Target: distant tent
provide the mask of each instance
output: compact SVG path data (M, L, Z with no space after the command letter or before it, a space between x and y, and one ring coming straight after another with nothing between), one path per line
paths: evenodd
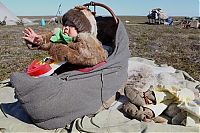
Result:
M20 19L6 7L0 2L0 20L2 23L5 19L6 25L17 25L17 22L20 22Z
M39 23L36 23L31 20L27 18L22 18L21 21L24 26L37 25L39 25Z
M149 23L157 23L157 20L160 25L161 21L163 21L164 24L164 22L168 17L166 13L160 8L156 8L151 10L150 10L148 15L147 16L149 20Z

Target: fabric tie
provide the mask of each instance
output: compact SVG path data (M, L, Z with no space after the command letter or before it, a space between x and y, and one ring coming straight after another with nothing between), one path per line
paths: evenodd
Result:
M62 43L67 44L71 42L73 42L74 38L69 36L65 34L63 34L62 30L59 28L57 32L55 32L57 33L53 35L50 39L52 42L57 43Z

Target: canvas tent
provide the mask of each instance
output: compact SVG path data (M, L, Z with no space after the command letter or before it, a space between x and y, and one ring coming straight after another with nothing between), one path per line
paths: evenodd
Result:
M148 15L147 16L148 20L149 18L149 23L159 23L160 24L162 20L163 22L164 24L164 22L168 17L168 15L160 8L156 8L151 10L150 10Z
M0 20L1 22L5 19L6 25L17 25L17 22L21 21L20 20L15 14L10 11L7 7L3 5L4 4L0 2ZM6 17L6 19L4 18Z

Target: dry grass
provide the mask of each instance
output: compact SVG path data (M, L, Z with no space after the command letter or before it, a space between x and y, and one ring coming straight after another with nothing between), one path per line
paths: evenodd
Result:
M181 29L179 25L170 26L160 25L149 25L145 24L146 20L146 17L130 17L120 16L120 18L124 23L127 30L130 41L130 48L132 56L137 56L149 59L155 60L157 64L167 64L174 67L174 68L183 70L187 72L194 78L200 81L200 39L199 32L200 34L200 29ZM32 51L28 49L21 38L24 26L1 26L0 31L0 80L8 79L12 73L16 71L20 71L24 70L31 61L36 58L46 57L47 53L40 51ZM56 25L52 26L47 26L43 28L39 26L35 26L31 27L36 31L41 30L49 30L53 29ZM127 24L125 24L125 20L131 21Z

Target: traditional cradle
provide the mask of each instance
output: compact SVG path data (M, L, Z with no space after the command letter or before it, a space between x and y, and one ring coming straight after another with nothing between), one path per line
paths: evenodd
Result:
M98 6L106 8L110 12L112 16L110 17L102 17L100 16L96 17L98 29L98 38L102 43L104 45L111 47L112 49L111 53L107 59L106 63L94 69L89 71L85 71L75 70L62 73L58 75L50 76L39 78L34 78L29 76L25 73L14 73L11 78L11 82L15 89L16 95L22 106L32 119L33 122L38 126L45 129L53 129L61 127L65 127L68 123L69 124L78 117L95 114L103 103L116 93L121 86L123 86L127 79L128 59L130 55L129 50L129 40L124 26L120 19L116 17L112 10L106 6L99 3L92 2L84 5L87 6L94 6Z

